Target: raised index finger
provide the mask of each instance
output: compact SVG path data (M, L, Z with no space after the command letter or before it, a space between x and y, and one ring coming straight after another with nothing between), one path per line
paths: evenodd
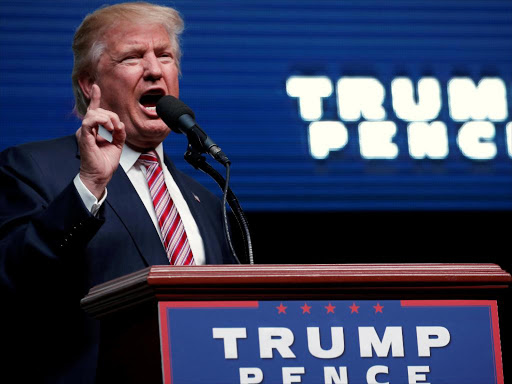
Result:
M101 93L100 87L96 84L93 84L91 91L91 100L88 107L88 110L92 110L96 109L100 107Z

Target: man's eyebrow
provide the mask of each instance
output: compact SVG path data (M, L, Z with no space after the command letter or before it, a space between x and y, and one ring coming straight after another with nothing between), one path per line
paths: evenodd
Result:
M140 54L146 51L149 45L142 43L137 43L129 43L123 44L117 47L117 49L111 52L111 56L119 59L127 54ZM171 44L164 42L160 43L156 42L154 46L154 50L160 53L168 50L172 51Z
M156 41L154 44L154 49L157 50L161 50L172 49L172 43L166 40L161 40L163 41Z
M145 49L149 46L145 43L133 42L126 42L121 45L121 50L140 50ZM162 49L171 48L171 44L167 41L163 41L159 42L158 41L154 43L154 48L157 49Z

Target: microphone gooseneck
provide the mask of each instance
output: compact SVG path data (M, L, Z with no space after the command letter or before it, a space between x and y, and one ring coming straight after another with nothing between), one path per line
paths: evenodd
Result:
M156 106L156 110L159 117L172 129L178 133L184 133L187 137L190 143L195 149L201 153L208 153L216 160L225 165L230 163L230 161L220 148L199 126L196 122L194 113L191 108L180 100L170 95L166 95L159 100Z

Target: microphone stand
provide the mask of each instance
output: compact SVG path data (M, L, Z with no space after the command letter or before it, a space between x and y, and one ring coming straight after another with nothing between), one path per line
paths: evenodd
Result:
M229 187L229 178L230 170L229 161L227 164L223 164L226 168L226 179L212 167L195 147L189 143L187 150L184 155L184 159L196 169L200 170L212 177L223 191L223 207L225 232L229 245L234 256L238 259L231 240L227 223L227 217L225 208L226 200L231 208L240 229L244 242L247 259L252 266L254 263L252 246L247 219L235 195Z

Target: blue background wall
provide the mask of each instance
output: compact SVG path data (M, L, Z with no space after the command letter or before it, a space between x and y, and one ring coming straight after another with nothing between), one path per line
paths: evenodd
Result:
M512 98L512 2L508 0L439 0L417 1L390 0L330 1L253 0L239 1L178 0L158 3L174 6L184 15L186 27L183 39L181 98L195 110L197 120L233 161L231 186L248 215L253 232L257 262L286 262L309 261L308 254L315 254L316 262L501 260L508 235L512 206L512 161L506 147L505 124L510 121ZM71 42L73 34L84 15L103 5L103 1L56 0L52 1L0 1L0 150L14 144L74 133L81 123L72 115L73 99L69 80L72 64ZM286 95L286 81L291 75L326 76L335 84L341 76L370 76L378 79L385 88L387 118L398 126L394 141L400 150L396 160L367 160L360 156L357 135L358 121L346 124L350 136L346 147L321 161L310 156L306 122L301 119L296 98ZM477 161L465 158L456 144L456 135L462 124L450 119L446 90L449 79L466 76L477 83L484 77L499 77L507 87L508 119L495 123L497 156L491 160ZM436 77L441 85L443 104L438 119L448 125L449 153L445 160L412 159L407 148L407 123L395 117L391 104L391 81L398 76L409 77L414 83L424 76ZM178 165L220 195L217 185L182 160L187 139L172 133L164 144ZM324 120L338 120L335 94L324 100Z

